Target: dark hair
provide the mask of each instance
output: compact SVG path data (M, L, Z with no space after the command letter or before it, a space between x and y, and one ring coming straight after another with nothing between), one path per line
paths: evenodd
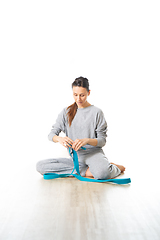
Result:
M75 86L77 86L81 87L86 88L89 93L89 83L87 78L79 77L80 78L76 78L75 80L72 84L72 88Z
M75 86L86 88L86 89L89 93L89 83L88 79L81 76L81 77L75 79L75 80L72 84L72 89ZM77 105L75 101L75 103L71 105L67 108L68 111L67 113L69 125L70 127L77 111L78 106Z

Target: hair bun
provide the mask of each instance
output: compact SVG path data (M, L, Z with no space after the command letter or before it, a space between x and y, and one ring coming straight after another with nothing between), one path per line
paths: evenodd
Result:
M75 79L75 80L72 84L72 89L73 87L74 86L83 87L87 89L88 92L89 90L89 83L88 79L81 76L81 77Z

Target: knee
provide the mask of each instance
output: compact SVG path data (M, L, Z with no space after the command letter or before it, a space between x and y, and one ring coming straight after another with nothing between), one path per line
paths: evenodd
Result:
M37 162L36 166L36 170L41 174L43 175L43 161L38 161L40 162Z
M111 178L111 174L109 170L110 169L102 168L104 169L99 169L99 171L98 171L94 174L93 175L95 179L102 179L100 180L110 179Z

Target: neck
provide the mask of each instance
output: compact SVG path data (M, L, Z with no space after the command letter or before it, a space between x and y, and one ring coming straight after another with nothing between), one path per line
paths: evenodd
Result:
M84 106L78 106L78 108L85 108L89 106L90 106L92 105L88 102L86 102Z

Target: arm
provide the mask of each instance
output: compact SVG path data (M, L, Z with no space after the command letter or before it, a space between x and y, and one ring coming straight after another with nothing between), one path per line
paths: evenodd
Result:
M58 139L55 137L58 137L60 132L63 131L64 133L66 129L65 122L65 109L62 110L64 111L61 111L57 118L55 123L52 127L52 128L48 136L48 138L50 141L57 142ZM53 139L54 137L54 141Z
M95 139L88 138L88 143L87 141L88 144L93 146L97 146L98 142L98 141L99 140Z
M100 112L97 115L96 124L97 126L95 130L96 134L96 138L98 142L97 145L98 147L102 147L106 144L107 130L107 123L105 119L104 115L102 111L98 111Z
M59 142L61 137L56 135L52 138L52 141L56 143Z

